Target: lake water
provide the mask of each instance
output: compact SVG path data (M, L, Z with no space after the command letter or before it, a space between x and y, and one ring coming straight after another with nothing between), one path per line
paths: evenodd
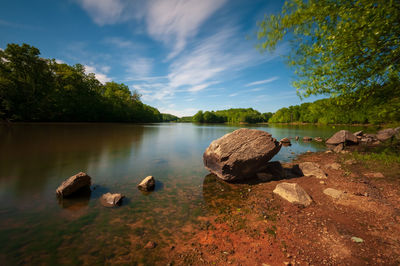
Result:
M209 215L210 211L207 207L207 198L214 194L209 186L205 186L210 177L203 166L202 155L211 141L242 126L216 125L199 125L187 123L164 123L143 125L121 124L26 124L0 125L0 260L2 265L29 264L101 264L113 262L145 264L163 260L163 252L152 253L151 258L143 247L149 240L156 241L160 250L165 250L191 234L194 228L199 227L199 217ZM327 138L343 127L290 126L286 125L274 126L259 125L250 127L270 132L278 140L284 137L306 136ZM92 192L77 199L58 200L54 191L64 179L81 171L88 173L92 178ZM289 161L301 152L324 150L324 145L314 142L292 141L293 146L283 148L272 160ZM106 192L121 193L127 196L120 208L106 208L100 205L99 197ZM151 193L143 193L137 190L136 185L149 174L156 178L156 190ZM361 128L350 127L353 132Z

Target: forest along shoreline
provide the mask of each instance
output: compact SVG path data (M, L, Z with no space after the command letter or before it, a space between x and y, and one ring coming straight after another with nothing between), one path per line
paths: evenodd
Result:
M176 264L205 263L244 265L307 265L311 264L360 265L370 264L381 265L396 265L400 263L400 186L399 127L396 134L382 141L375 141L376 135L359 132L351 136L339 131L336 138L329 142L339 141L342 136L345 142L323 152L308 152L299 156L292 163L281 163L281 176L274 175L267 183L260 178L234 184L223 181L211 174L205 179L203 191L206 200L205 204L212 215L199 218L200 228L194 230L192 238L166 250L169 262ZM293 170L298 166L302 167L303 176L292 176ZM350 145L349 139L358 139L364 144ZM278 187L285 183L290 185L279 194ZM295 187L294 194L290 196L290 187Z

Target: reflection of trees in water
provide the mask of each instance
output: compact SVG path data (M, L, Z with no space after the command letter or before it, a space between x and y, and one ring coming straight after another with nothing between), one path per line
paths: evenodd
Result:
M121 156L128 156L134 150L140 149L144 132L159 130L155 127L152 128L129 124L16 124L5 126L0 124L0 179L14 184L14 193L18 195L34 191L41 191L51 177L66 165L73 165L77 172L86 170L91 162L95 162L101 159L113 156L117 153ZM63 176L56 179L63 179L69 176Z

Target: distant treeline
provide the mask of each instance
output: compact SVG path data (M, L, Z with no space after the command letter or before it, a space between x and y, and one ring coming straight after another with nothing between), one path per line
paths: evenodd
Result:
M331 124L372 124L393 123L400 122L400 99L393 94L393 97L384 103L380 102L375 99L366 100L357 104L346 104L347 98L345 99L339 97L323 99L310 103L304 103L300 105L291 106L279 109L276 113L261 113L251 108L245 109L240 108L234 109L215 111L199 111L192 117L181 117L178 122L218 123L258 123L262 122L277 123L308 123Z
M357 104L346 104L346 99L336 98L321 99L311 103L304 103L300 105L290 106L287 108L281 108L270 118L269 122L287 123L298 122L328 124L365 124L370 123L375 124L399 122L400 120L400 99L393 93L391 98L384 102L378 100L374 98L368 99Z
M67 121L130 122L162 122L164 117L172 120L172 116L162 115L157 109L142 103L139 94L135 91L131 92L126 85L113 82L102 83L98 81L93 73L86 74L84 66L77 64L73 66L62 63L58 63L53 59L46 59L39 57L40 53L39 49L26 44L20 45L9 43L4 51L0 50L0 120L17 121Z
M192 118L192 122L205 123L253 123L268 122L273 113L261 113L251 108L244 109L240 108L233 109L214 111L198 111Z

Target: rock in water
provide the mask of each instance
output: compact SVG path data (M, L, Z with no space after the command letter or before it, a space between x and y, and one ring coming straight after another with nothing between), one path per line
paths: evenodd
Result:
M154 190L155 186L155 180L153 176L147 176L146 178L142 180L140 184L136 187L139 187L137 188L143 191L149 191Z
M343 143L358 143L358 140L356 136L349 131L347 130L341 130L336 133L330 138L326 141L326 144L333 145L337 145Z
M109 193L106 193L105 195L104 193L100 199L101 204L106 207L115 207L121 205L122 201L122 200L124 197L122 194L118 193L113 194Z
M289 138L285 137L286 138L283 138L279 141L282 143L291 143Z
M205 166L209 171L226 181L234 181L243 180L255 177L257 173L263 172L267 163L281 148L281 144L278 142L267 132L259 130L249 129L242 128L213 141L206 150L203 155L203 161Z
M57 189L56 192L58 196L63 197L67 197L71 195L84 188L90 188L91 182L91 177L86 174L87 173L81 172L71 177L70 177L64 181L63 182Z
M273 193L277 194L286 200L292 203L300 204L306 206L310 205L312 201L311 197L309 196L301 186L296 183L288 183L284 182L277 185L273 192Z
M318 164L311 162L304 162L299 164L299 167L304 175L305 176L314 176L320 179L326 179L327 177L323 170L320 168Z
M312 141L312 138L307 136L304 136L303 139L303 141Z

